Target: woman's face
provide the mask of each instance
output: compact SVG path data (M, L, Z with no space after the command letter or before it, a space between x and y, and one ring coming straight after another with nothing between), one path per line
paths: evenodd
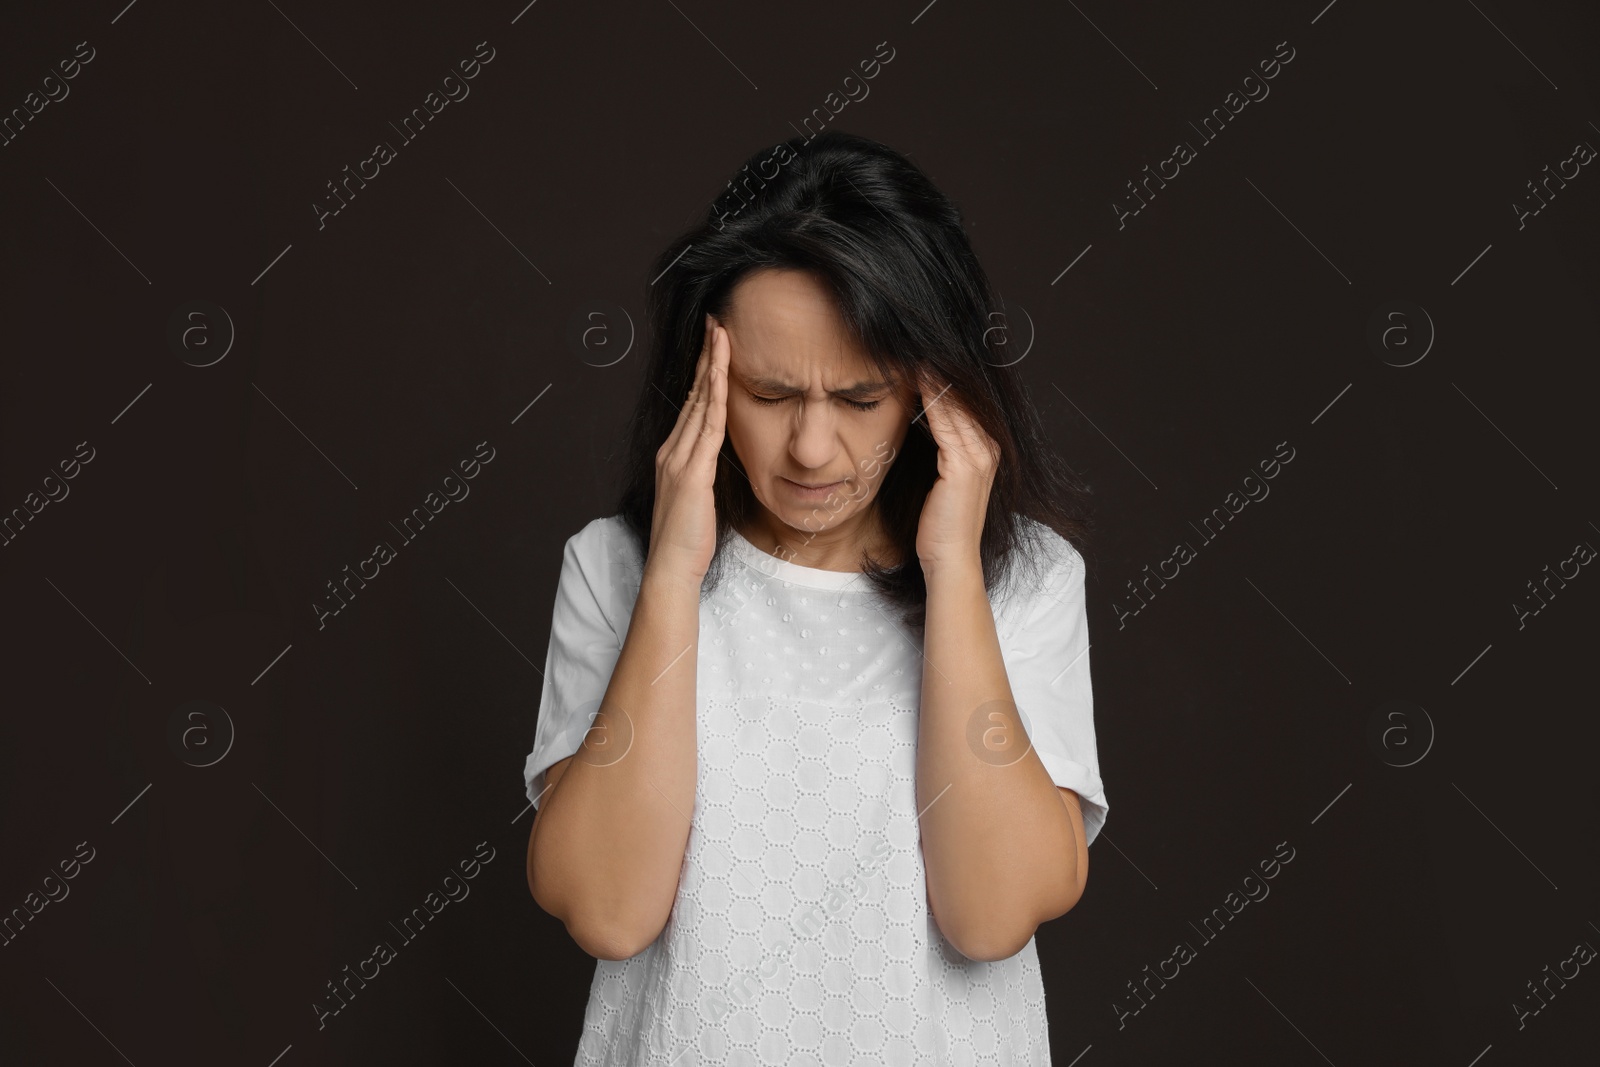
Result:
M827 539L857 534L889 466L898 455L917 405L917 392L906 383L883 382L862 348L849 335L826 286L812 273L790 269L763 269L747 275L731 292L729 308L721 320L731 341L726 432L761 504L784 525L809 534L829 531Z

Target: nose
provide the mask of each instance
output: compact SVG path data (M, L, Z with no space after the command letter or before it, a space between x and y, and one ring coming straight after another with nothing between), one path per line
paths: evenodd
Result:
M832 408L831 397L818 400L803 397L791 431L790 452L795 462L803 469L823 472L823 476L832 472L834 458L838 450L835 426L836 413Z

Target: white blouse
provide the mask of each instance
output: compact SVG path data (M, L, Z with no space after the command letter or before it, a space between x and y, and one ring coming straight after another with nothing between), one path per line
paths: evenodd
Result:
M765 553L734 530L726 544L730 568L701 608L696 682L697 790L675 905L657 941L629 960L596 960L576 1063L583 1067L650 1065L1046 1065L1051 1063L1040 969L1033 939L1009 959L987 962L966 959L941 935L928 906L914 782L922 650L861 574L802 567ZM1081 796L1086 838L1092 844L1108 812L1095 746L1082 558L1048 526L1026 520L1046 567L1041 576L1020 568L991 598L1009 684L1034 748L1053 781ZM643 561L619 515L593 520L565 543L534 743L523 770L528 797L538 804L550 765L577 752L609 683L639 590Z

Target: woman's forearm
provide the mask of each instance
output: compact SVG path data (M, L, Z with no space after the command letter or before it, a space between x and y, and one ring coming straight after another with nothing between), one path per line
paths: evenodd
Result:
M978 558L969 562L929 572L917 765L918 810L930 906L942 933L960 952L972 959L1001 959L1020 951L1041 921L1062 913L1077 889L1077 834L1061 795L1021 728Z
M583 743L540 812L530 848L530 880L541 907L562 920L585 951L600 958L623 959L639 953L656 938L670 915L686 850L696 786L696 683L700 582L646 570L625 639L599 711Z

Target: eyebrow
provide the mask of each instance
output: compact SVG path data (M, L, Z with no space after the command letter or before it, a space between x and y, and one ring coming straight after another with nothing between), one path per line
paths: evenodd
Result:
M737 376L750 388L766 392L791 393L799 393L804 391L803 387L792 385L775 378L760 376L741 375ZM828 391L831 396L850 398L861 398L890 388L889 383L880 381L862 381L847 387Z

